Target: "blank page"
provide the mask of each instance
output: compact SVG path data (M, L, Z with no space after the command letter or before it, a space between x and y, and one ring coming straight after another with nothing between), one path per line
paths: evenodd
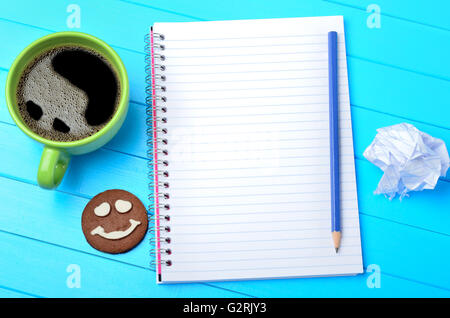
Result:
M343 17L327 17L153 24L153 32L164 35L163 41L165 61L156 63L165 65L165 82L156 80L156 85L165 85L166 113L157 113L167 118L167 123L158 125L167 129L168 145L158 144L169 152L163 159L170 164L157 170L168 170L169 177L160 175L159 182L169 182L169 189L156 189L157 193L169 192L170 199L161 198L159 204L170 204L170 221L161 221L161 226L170 226L170 232L159 235L171 238L170 243L161 242L161 249L170 249L171 255L161 255L164 260L170 259L172 266L160 266L161 282L206 281L356 274L362 272L362 261L345 47ZM327 33L332 30L338 32L338 40L342 239L339 254L335 253L331 237L330 175Z

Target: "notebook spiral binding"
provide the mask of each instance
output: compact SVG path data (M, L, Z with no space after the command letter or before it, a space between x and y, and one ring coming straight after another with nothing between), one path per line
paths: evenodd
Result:
M169 165L169 161L165 159L159 159L168 155L168 150L163 147L168 144L168 140L164 136L168 134L168 129L163 126L167 123L167 118L163 115L168 111L165 105L167 98L163 95L167 87L163 85L167 77L163 74L166 68L162 63L165 59L163 52L166 49L163 43L164 39L164 35L152 32L145 36L145 45L146 99L147 151L148 163L149 193L148 197L150 204L148 205L150 244L151 246L150 255L151 259L150 264L150 268L156 270L162 266L172 266L172 261L166 257L172 254L171 250L168 246L172 239L165 234L170 232L170 216L168 213L170 206L169 202L170 194L168 193L169 185L168 179L170 173L166 170ZM165 215L158 212L164 210Z

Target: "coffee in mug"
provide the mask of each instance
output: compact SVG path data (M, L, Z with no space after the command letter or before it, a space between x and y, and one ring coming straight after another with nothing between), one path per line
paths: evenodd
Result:
M6 81L5 94L8 110L18 128L28 136L44 146L37 173L37 181L41 188L52 189L58 186L62 180L69 164L71 156L89 153L103 146L117 134L126 117L129 101L129 82L125 66L116 52L105 42L89 34L70 31L49 34L36 40L23 49L11 65Z
M42 53L32 60L21 75L17 91L17 101L21 117L27 126L34 132L44 138L56 141L69 142L83 139L96 133L106 125L113 117L120 99L120 86L117 74L106 58L93 50L79 46L72 45L53 48Z

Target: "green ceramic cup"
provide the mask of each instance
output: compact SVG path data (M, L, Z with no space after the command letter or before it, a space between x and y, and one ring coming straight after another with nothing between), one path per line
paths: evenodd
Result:
M101 147L113 138L119 130L125 119L127 113L129 100L129 83L127 73L123 63L119 56L108 44L93 36L79 32L58 32L43 37L32 43L22 51L12 64L6 82L6 100L8 109L17 126L28 136L44 145L43 152L38 169L37 178L38 184L43 188L52 189L58 186L62 180L70 160L71 155L78 155L91 152ZM99 53L107 59L113 67L118 77L120 88L120 100L117 108L111 120L98 132L86 138L75 141L65 142L54 141L42 137L31 130L24 122L19 112L16 93L20 78L27 65L38 55L50 49L67 45L75 45L88 48Z

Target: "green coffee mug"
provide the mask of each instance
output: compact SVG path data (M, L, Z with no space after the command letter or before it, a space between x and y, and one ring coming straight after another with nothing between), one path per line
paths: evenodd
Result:
M44 188L51 189L57 187L62 180L70 160L70 156L88 153L100 148L114 137L119 130L125 119L127 113L129 100L129 82L125 67L119 56L108 44L93 36L79 32L58 32L40 38L25 48L15 60L10 68L6 82L6 100L8 109L14 121L21 130L30 137L44 145L44 149L40 162L37 175L38 184ZM16 92L21 75L29 63L36 57L42 53L53 48L68 45L74 45L88 48L99 53L109 61L118 76L120 91L120 99L116 110L111 120L98 132L86 138L75 141L63 142L46 139L32 131L24 122L20 114L17 101Z

